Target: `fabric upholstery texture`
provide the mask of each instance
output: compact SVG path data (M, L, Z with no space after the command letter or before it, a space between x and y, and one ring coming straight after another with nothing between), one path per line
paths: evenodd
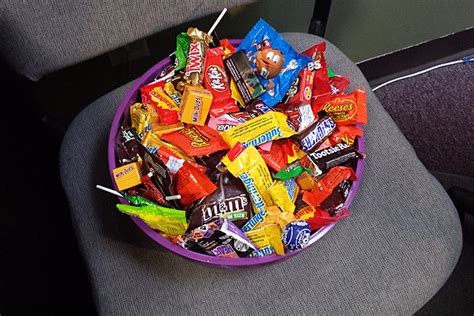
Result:
M92 0L64 1L60 0L32 1L4 0L0 5L0 40L2 44L0 54L17 72L33 80L38 80L46 74L73 64L86 60L144 37L187 21L195 19L221 10L225 7L229 8L254 1L246 0L211 0L203 1L181 0L162 1L150 0L133 1L129 0L98 1Z
M102 97L81 112L73 122L65 136L61 151L61 178L69 201L74 225L91 281L98 311L102 314L206 314L211 313L244 314L268 313L275 314L363 314L402 314L413 313L428 301L444 283L456 264L462 245L461 228L455 208L441 186L426 170L405 138L371 91L368 84L356 65L329 42L326 56L335 73L351 77L353 83L350 88L362 87L367 90L369 118L369 125L365 127L367 157L361 187L351 207L353 216L339 223L323 238L297 256L276 264L248 269L227 269L205 266L177 256L156 244L137 228L129 218L115 210L116 198L95 189L96 184L111 185L107 164L107 140L110 126L115 110L131 84L126 85ZM284 35L299 52L322 40L309 34L288 33Z

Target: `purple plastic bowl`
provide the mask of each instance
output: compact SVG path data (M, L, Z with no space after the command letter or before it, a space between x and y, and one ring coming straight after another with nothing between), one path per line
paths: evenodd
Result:
M166 248L183 257L207 264L228 267L246 267L267 264L286 259L297 254L305 249L290 252L282 256L274 254L262 257L248 258L222 258L202 254L185 249L163 237L157 232L152 229L144 222L141 219L131 216L131 218L141 230L156 242ZM115 140L123 120L129 118L129 106L136 102L141 87L147 84L155 79L165 67L171 63L171 59L168 57L155 65L137 80L121 102L114 117L109 135L108 146L108 161L111 178L114 179L112 171L117 167L117 159L115 151ZM359 159L356 170L357 180L353 184L346 200L345 207L349 207L357 192L360 184L363 168L363 160ZM333 228L335 224L331 224L321 228L310 237L310 245L322 237ZM364 137L358 139L358 148L361 152L365 152ZM233 45L239 45L242 40L230 40ZM125 204L129 203L125 199L119 198L120 202ZM115 182L112 180L113 186L117 189Z

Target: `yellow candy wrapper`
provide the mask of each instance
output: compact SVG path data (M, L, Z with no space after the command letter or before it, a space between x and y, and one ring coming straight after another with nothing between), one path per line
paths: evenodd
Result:
M299 187L294 179L292 178L285 181L277 180L273 185L273 186L268 189L268 192L275 205L285 212L289 212L289 213L293 214L295 210L295 206L294 202L296 201L297 196L299 192Z
M281 230L279 226L275 224L267 225L260 229L255 230L244 233L254 245L261 249L260 251L269 247L273 248L274 252L279 255L284 255L284 247L281 238ZM271 252L268 253L271 254Z
M149 112L145 109L143 107L141 103L136 103L130 106L130 117L132 126L136 131L141 140L145 134L152 129L151 120L151 116Z
M262 211L251 218L241 229L243 232L247 232L262 228L268 225L277 224L282 230L289 223L296 220L294 214L289 212L282 212L277 205L267 206L267 209Z
M244 150L232 161L227 157L221 161L226 165L228 170L236 177L241 179L250 195L254 209L256 214L265 210L267 206L272 205L272 201L267 191L273 184L273 180L267 167L263 159L255 147L251 146Z
M259 116L231 129L222 133L223 138L230 146L234 146L239 141L244 147L255 146L274 140L282 138L287 138L297 133L288 125L286 115L282 113L272 111Z

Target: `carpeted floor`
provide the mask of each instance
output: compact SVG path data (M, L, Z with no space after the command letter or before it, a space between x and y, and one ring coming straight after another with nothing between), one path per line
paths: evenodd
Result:
M381 102L413 146L419 158L447 190L455 185L474 192L474 125L473 121L474 113L474 63L458 64L438 69L422 75L396 82L375 91ZM474 217L466 214L463 224L463 248L461 256L453 273L441 290L422 309L418 311L416 315L474 315Z

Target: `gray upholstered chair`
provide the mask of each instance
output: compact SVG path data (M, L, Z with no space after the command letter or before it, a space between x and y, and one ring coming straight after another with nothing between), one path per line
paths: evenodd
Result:
M115 211L115 198L95 190L95 183L110 184L107 166L107 137L114 112L132 81L96 100L76 117L65 135L61 151L61 175L76 233L92 286L97 309L101 314L242 314L271 313L396 314L413 313L427 302L442 286L454 268L460 253L462 241L458 215L447 194L417 158L415 152L376 98L357 66L329 42L327 52L329 66L337 73L352 77L352 87L364 87L367 91L370 123L365 127L367 158L361 187L351 208L353 216L337 225L330 233L301 254L283 262L258 268L229 270L208 267L186 260L158 246L140 231L129 218ZM46 74L102 53L177 24L246 1L61 1L31 2L10 0L2 5L1 29L2 55L17 72L36 81ZM308 34L286 33L285 38L300 52L323 39Z

